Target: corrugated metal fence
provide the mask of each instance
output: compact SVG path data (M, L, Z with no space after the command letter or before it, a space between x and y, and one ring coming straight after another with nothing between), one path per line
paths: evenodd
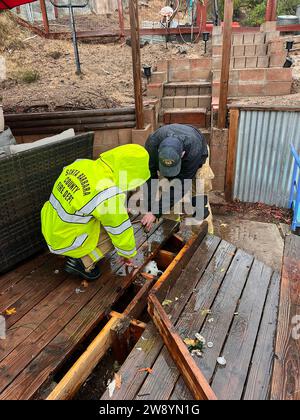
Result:
M280 111L269 111L241 110L240 115L237 150L236 167L234 190L234 199L238 199L243 202L259 202L280 207L287 207L291 185L293 164L290 148L292 142L295 146L297 151L300 152L300 112Z

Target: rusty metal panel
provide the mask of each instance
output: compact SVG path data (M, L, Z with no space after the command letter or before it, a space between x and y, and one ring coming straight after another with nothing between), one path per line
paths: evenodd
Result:
M297 151L300 152L300 112L278 111L251 111L241 110L240 117L237 151L236 171L234 191L234 198L244 202L259 202L280 207L288 207L288 202L291 185L293 164L293 160L290 149L290 144L293 143Z

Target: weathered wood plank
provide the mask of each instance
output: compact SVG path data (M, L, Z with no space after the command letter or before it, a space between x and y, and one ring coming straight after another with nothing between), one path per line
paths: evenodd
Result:
M118 323L119 319L112 317L109 321L76 362L58 385L47 398L47 400L64 400L72 398L74 394L78 391L83 382L87 379L90 374L110 347L112 343L111 329Z
M236 310L250 271L253 261L253 257L243 251L238 250L226 274L225 278L214 302L211 308L211 314L204 324L200 332L208 342L213 342L213 348L204 351L203 358L197 358L197 364L209 382L211 381L216 367L216 361L221 353ZM172 399L180 395L180 399L190 399L190 393L186 392L186 388L181 377L174 390ZM212 322L208 321L211 317L215 320ZM220 394L216 393L217 397L221 397ZM201 287L198 292L202 294ZM197 306L198 311L201 306Z
M227 362L226 368L217 367L215 375L213 379L212 386L219 398L225 400L240 400L242 396L255 344L265 302L272 275L272 269L262 263L255 260L250 272L249 277L238 307L238 314L234 319L223 352L222 352ZM238 276L234 277L239 280Z
M149 313L158 329L169 352L176 365L183 377L186 384L196 400L216 400L217 398L202 373L198 368L188 349L182 340L165 312L163 307L154 295L149 296Z
M108 281L107 275L113 270L117 271L121 268L121 263L116 261L116 253L113 252L110 259L102 262L102 277L96 282L91 283L84 293L76 293L76 288L80 287L80 281L76 277L68 276L65 282L47 296L36 306L13 326L8 331L7 338L0 347L1 351L0 356L1 356L0 371L5 374L0 377L0 392L4 390L5 388L26 366L68 323L78 312ZM134 226L136 235L137 245L139 246L145 241L145 234L140 226ZM67 276L62 272L61 275ZM48 278L44 281L50 281Z
M238 135L239 121L239 109L231 109L230 112L229 140L228 141L227 163L226 170L225 195L226 201L231 202L233 199L233 195L235 179L236 160L237 150Z
M106 284L102 284L102 288L89 300L85 300L85 306L81 305L77 310L68 324L64 323L64 326L58 334L40 353L30 364L27 360L27 366L19 375L4 391L0 396L0 399L28 399L32 397L53 372L57 370L69 355L73 352L76 347L104 316L111 304L121 297L124 292L132 282L135 276L139 271L132 268L126 268L123 267L116 272L118 273L110 272L106 274ZM169 236L173 233L177 226L172 222L165 222L157 227L153 235L149 240L153 239L152 249L153 253L157 252ZM148 255L148 246L144 244L140 247L137 259L140 269L153 255ZM143 238L145 242L149 236L143 233ZM86 294L81 294L83 300Z
M192 296L176 324L176 329L182 338L194 337L195 333L199 332L207 316L201 311L211 308L217 293L233 258L236 248L232 245L222 240L220 244L197 286L193 291ZM146 396L136 399L159 400L165 400L169 399L179 377L179 373L166 348L164 348L154 364L154 374L148 376L139 393ZM159 375L159 382L157 377Z
M55 314L60 321L67 307L64 307L61 314L60 306L69 304L68 298L71 303L70 311L63 316L64 321L71 319L80 308L101 288L105 282L105 273L110 272L116 254L113 253L110 260L106 260L102 266L103 275L99 281L92 284L85 290L84 297L81 293L76 296L76 290L80 285L80 280L75 277L69 276L62 270L63 259L56 258L60 273L54 276L66 280L50 293L30 311L21 317L19 313L8 319L8 326L7 339L0 343L0 359L1 361L11 353L14 348L20 346L17 351L21 351L24 356L26 351L27 339L30 335L28 342L33 343L39 340L41 350L42 337L45 336L53 338L59 331L58 329L60 324L55 324ZM135 227L137 242L138 245L144 241L142 227ZM51 282L53 273L50 265L48 265L49 272L45 271L42 276L45 283ZM34 353L32 349L28 352L29 360L31 360ZM10 319L16 317L21 318L15 322L10 323ZM38 277L42 275L39 269L34 274ZM22 358L18 357L17 362L26 363ZM0 365L0 370L5 369L6 363ZM0 379L0 391L2 384L2 379L4 382L5 376ZM16 365L14 374L18 373ZM121 264L116 268L120 268Z
M271 377L273 368L275 352L275 344L278 310L280 287L280 277L279 273L274 273L272 279L263 316L253 357L251 362L251 366L243 398L245 400L265 400L269 397L271 382Z
M40 267L20 281L12 288L3 295L0 304L0 311L4 309L12 307L15 308L16 312L14 316L7 318L7 328L11 328L13 326L35 306L62 284L67 277L67 273L63 272L63 259L57 258L49 257L46 262ZM55 270L59 270L59 274L54 274ZM1 359L1 349L0 351L0 361Z
M17 282L14 286L10 287L1 293L0 300L0 312L4 311L6 308L10 307L15 306L20 299L34 293L39 290L43 289L43 286L49 285L49 280L46 285L42 281L46 281L42 278L43 274L42 273L50 273L48 267L53 267L53 272L58 259L52 255L48 255L48 257L46 261L32 273L30 271L25 274L21 280ZM41 273L41 278L40 279L39 273Z
M299 331L300 315L300 237L294 235L286 236L282 273L279 312L277 336L275 354L276 352L272 382L271 397L272 400L300 400L300 335Z
M122 376L122 385L120 389L115 392L112 398L114 400L133 400L135 396L143 398L139 391L148 374L139 372L139 368L152 367L154 364L163 346L162 339L154 326L151 322L145 332L121 368L120 373ZM191 260L193 268L191 271L185 269L185 274L189 280L189 284L180 281L182 274L178 278L173 279L176 283L175 291L170 290L166 298L174 302L170 309L169 315L174 323L177 320L192 292L201 277L214 254L220 242L218 238L207 236L194 254ZM105 400L110 399L107 390L101 399ZM162 290L161 283L158 287L159 293ZM160 373L153 370L153 375ZM183 266L179 263L182 271ZM163 283L164 288L167 283ZM178 297L177 302L174 298Z
M27 275L38 268L43 265L46 259L49 258L49 253L46 252L34 258L19 265L13 270L7 273L0 276L0 297L8 290L13 287L21 280Z

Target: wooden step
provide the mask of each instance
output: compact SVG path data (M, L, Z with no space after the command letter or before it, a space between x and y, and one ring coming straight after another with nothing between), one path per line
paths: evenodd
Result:
M172 82L164 84L164 96L195 96L210 95L212 91L211 82L202 80L195 82Z
M162 106L164 109L171 108L211 108L212 97L209 95L199 95L197 96L166 96L162 98Z
M163 117L163 124L172 124L176 123L181 124L190 124L198 128L205 128L209 127L210 123L210 112L208 112L206 108L173 108L164 110Z

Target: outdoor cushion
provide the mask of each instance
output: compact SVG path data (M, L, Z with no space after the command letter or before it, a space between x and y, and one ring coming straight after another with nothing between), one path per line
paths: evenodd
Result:
M10 145L14 145L16 144L16 140L13 135L9 127L4 132L0 133L0 157L4 157L8 155L10 155Z
M74 129L69 129L57 135L39 140L31 143L27 143L14 145L10 146L10 150L11 154L14 154L22 152L36 148L53 143L67 139L75 136L75 132Z

